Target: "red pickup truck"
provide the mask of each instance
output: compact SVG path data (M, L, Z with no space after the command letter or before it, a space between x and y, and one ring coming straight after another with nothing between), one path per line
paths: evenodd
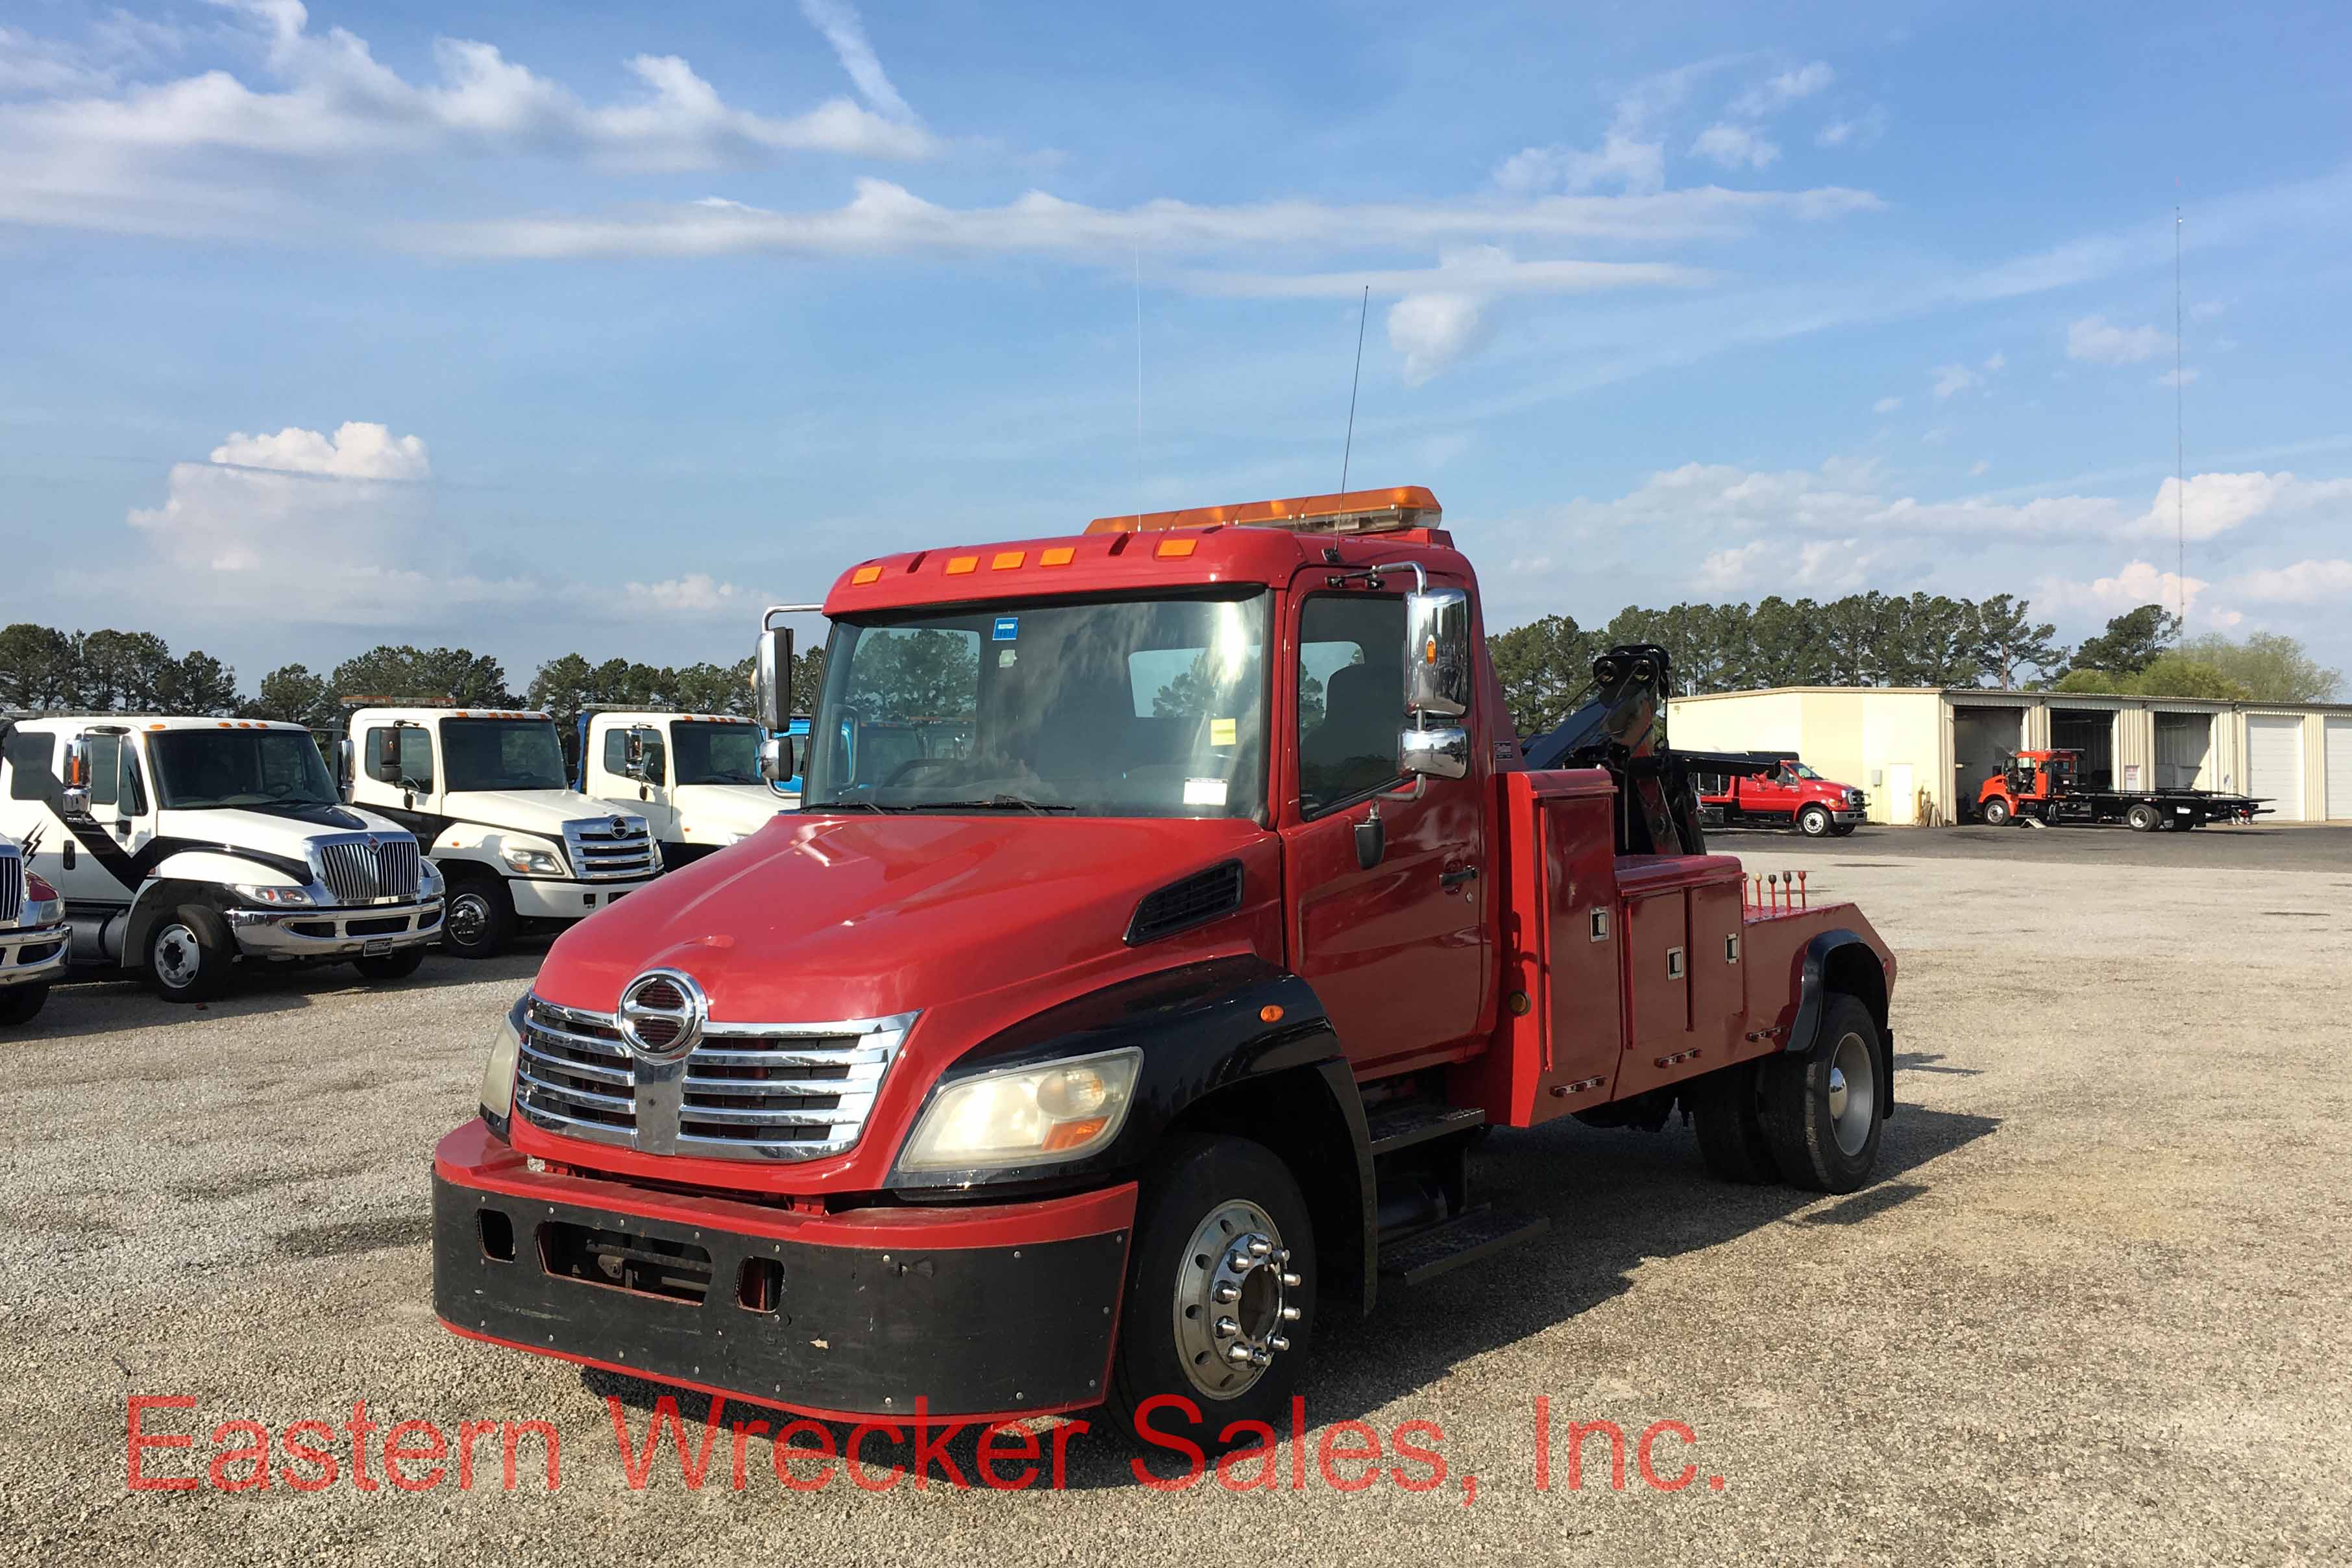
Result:
M1747 754L1771 766L1759 773L1695 772L1706 826L1765 826L1792 827L1808 837L1848 836L1866 819L1867 796L1860 788L1824 779L1791 753L1759 751Z
M1706 854L1685 768L1651 741L1667 673L1654 648L1601 658L1592 723L1556 768L1527 768L1486 651L1476 581L1425 489L1402 489L1097 521L1082 534L886 554L846 570L824 601L832 628L800 809L567 931L495 1035L476 1116L443 1140L434 1158L435 1308L463 1336L817 1415L882 1422L1008 1421L1104 1405L1159 1433L1232 1445L1280 1420L1319 1321L1540 1233L1544 1221L1499 1214L1473 1197L1471 1148L1488 1126L1528 1127L1559 1117L1656 1131L1684 1106L1717 1173L1844 1193L1868 1180L1893 1100L1892 954L1853 906L1749 908L1737 859ZM791 634L779 628L760 641L760 717L777 731L790 714ZM951 741L917 754L855 744L858 728L922 720ZM776 739L763 766L788 775L797 746Z

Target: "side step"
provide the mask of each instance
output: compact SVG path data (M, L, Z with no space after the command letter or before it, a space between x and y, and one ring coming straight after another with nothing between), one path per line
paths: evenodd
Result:
M1371 1152L1375 1159L1444 1136L1472 1131L1486 1122L1483 1110L1418 1102L1384 1110L1369 1116L1367 1125Z
M1549 1217L1502 1213L1482 1208L1419 1233L1399 1244L1381 1250L1380 1271L1383 1279L1412 1287L1548 1232Z

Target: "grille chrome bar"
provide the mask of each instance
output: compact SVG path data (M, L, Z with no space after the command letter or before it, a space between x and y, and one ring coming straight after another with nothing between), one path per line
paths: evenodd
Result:
M20 850L12 844L0 849L0 923L14 924L21 916L25 891L24 869Z
M563 826L563 835L573 874L581 880L610 880L650 876L656 869L656 853L648 825L644 817L623 814L610 817L567 821Z
M706 1028L706 1040L680 1063L641 1062L621 1043L614 1016L566 1007L531 997L525 1006L515 1104L529 1120L564 1135L652 1152L690 1152L705 1158L774 1162L802 1161L845 1152L860 1139L880 1088L917 1015L817 1024L755 1024L713 1020Z
M389 834L340 836L315 842L313 857L320 881L340 904L347 905L414 899L419 889L421 853L415 838L404 833L395 837Z

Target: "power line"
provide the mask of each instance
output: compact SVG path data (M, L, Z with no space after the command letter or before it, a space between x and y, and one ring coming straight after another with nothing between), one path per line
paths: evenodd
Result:
M2176 395L2176 479L2177 556L2176 584L2179 614L2185 626L2186 619L2185 532L2185 377L2183 370L2182 237L2181 209L2176 205L2176 366L2174 381Z

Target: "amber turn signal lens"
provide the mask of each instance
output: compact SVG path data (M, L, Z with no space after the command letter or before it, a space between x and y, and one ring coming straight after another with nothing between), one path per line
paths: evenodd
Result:
M1262 1022L1269 1024L1279 1022L1285 1016L1285 1009L1277 1005L1267 1005L1261 1008L1258 1015Z
M1053 1152L1084 1146L1100 1133L1108 1126L1109 1119L1104 1115L1088 1119L1057 1123L1047 1131L1042 1144L1042 1152Z

